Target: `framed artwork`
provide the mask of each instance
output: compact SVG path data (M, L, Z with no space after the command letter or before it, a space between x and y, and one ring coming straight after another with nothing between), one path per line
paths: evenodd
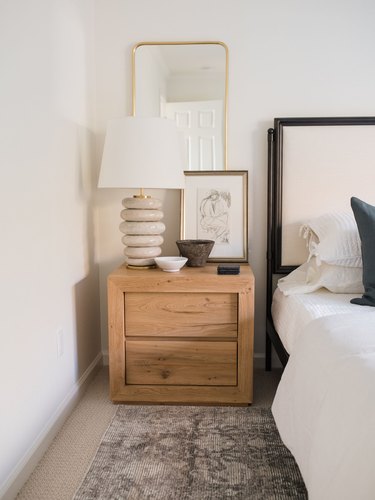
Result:
M215 244L208 260L212 262L248 262L248 232L247 228L248 198L248 171L226 170L224 171L185 171L185 188L182 192L181 201L181 239L207 239L214 240Z

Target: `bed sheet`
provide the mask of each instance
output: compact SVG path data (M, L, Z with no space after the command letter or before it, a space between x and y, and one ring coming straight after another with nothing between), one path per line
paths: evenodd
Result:
M334 314L338 314L358 312L358 306L350 303L350 298L362 296L357 294L335 294L325 289L321 289L310 293L285 296L277 287L273 297L272 309L271 309L274 325L285 348L290 355L293 351L296 340L305 326L311 321L318 318Z
M283 441L293 454L304 478L310 500L373 500L375 496L375 476L374 472L375 456L375 308L357 306L353 314L337 314L326 316L310 321L297 340L281 379L272 407L274 418Z

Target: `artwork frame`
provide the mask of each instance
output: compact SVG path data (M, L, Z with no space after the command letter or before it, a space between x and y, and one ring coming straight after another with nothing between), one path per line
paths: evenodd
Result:
M215 244L208 259L211 262L248 262L248 172L241 170L225 170L221 171L185 171L185 189L181 191L181 216L180 239L213 239Z

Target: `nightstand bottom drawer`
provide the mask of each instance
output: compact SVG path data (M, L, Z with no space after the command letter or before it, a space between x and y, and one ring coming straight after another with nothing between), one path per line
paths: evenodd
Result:
M143 341L127 340L125 344L125 385L150 385L237 386L237 342L229 341L225 342L215 341L210 342L204 341L171 341L167 340L159 341Z

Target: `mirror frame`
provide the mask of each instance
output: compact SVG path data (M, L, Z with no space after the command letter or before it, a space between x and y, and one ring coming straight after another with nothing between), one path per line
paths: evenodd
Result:
M157 42L151 41L147 42L143 41L134 45L132 51L132 115L136 116L136 81L135 62L136 52L139 47L146 46L151 46L153 45L158 46L173 45L177 46L182 45L219 45L223 47L225 51L225 78L224 107L223 130L223 147L224 171L228 170L227 153L227 139L228 107L228 76L229 54L228 47L224 42L218 41L173 41Z

